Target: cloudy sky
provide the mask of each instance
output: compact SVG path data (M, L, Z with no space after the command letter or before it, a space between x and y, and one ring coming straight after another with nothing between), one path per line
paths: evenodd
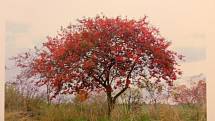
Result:
M206 49L207 27L205 24L209 15L208 12L209 8L203 0L176 0L178 1L170 0L131 0L133 1L125 0L71 0L33 0L35 1L27 0L15 0L13 1L7 1L6 4L7 12L5 26L5 38L6 36L5 49L6 53L5 55L6 63L9 67L11 63L8 60L8 58L35 46L39 46L45 39L47 35L55 35L60 26L66 26L70 23L76 23L76 19L84 17L93 17L97 14L103 13L105 15L110 17L119 16L119 15L137 19L147 15L151 24L159 28L163 36L168 40L172 42L171 48L186 56L185 61L181 63L181 68L184 73L184 77L188 76L197 75L201 73L206 73L206 69L204 65L206 64ZM6 72L6 78L10 78L15 75Z

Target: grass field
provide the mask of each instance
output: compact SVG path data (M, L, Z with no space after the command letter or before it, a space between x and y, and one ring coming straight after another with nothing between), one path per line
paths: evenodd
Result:
M7 87L5 91L5 121L108 121L109 119L106 112L106 103L97 98L91 103L81 103L77 101L73 103L52 104L48 104L41 98L27 98L18 93L14 88ZM114 121L206 121L206 105L174 105L174 106L163 104L158 104L157 106L144 104L138 105L132 105L129 109L127 105L117 104L112 112L111 120Z

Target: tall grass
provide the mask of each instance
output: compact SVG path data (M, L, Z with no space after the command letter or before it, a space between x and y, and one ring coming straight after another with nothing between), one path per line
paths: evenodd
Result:
M73 103L51 104L47 104L42 98L38 97L31 98L29 97L27 98L16 91L15 88L6 86L5 93L5 121L108 121L109 119L106 112L107 111L107 107L106 103L104 99L106 97L93 97L91 103L82 103L78 101L74 101ZM144 104L140 105L131 105L131 108L128 109L125 104L117 104L112 112L111 119L113 121L206 121L206 105L191 105L193 106L185 105L177 105L173 106L164 104L158 104L157 106Z

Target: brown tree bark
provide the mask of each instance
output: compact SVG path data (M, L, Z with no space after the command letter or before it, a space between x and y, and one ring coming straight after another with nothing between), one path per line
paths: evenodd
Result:
M115 103L115 99L113 97L112 99L111 92L107 92L107 102L108 110L107 115L108 113L108 118L111 119L111 113L114 108Z

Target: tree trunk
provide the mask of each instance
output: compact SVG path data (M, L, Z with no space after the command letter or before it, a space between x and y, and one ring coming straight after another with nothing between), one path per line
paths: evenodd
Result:
M107 92L107 98L108 110L107 115L108 113L108 118L111 119L111 111L114 109L115 101L112 97L111 94L111 92Z
M49 81L46 86L47 86L47 93L46 91L47 95L47 102L49 105L51 101L50 98L50 92Z

